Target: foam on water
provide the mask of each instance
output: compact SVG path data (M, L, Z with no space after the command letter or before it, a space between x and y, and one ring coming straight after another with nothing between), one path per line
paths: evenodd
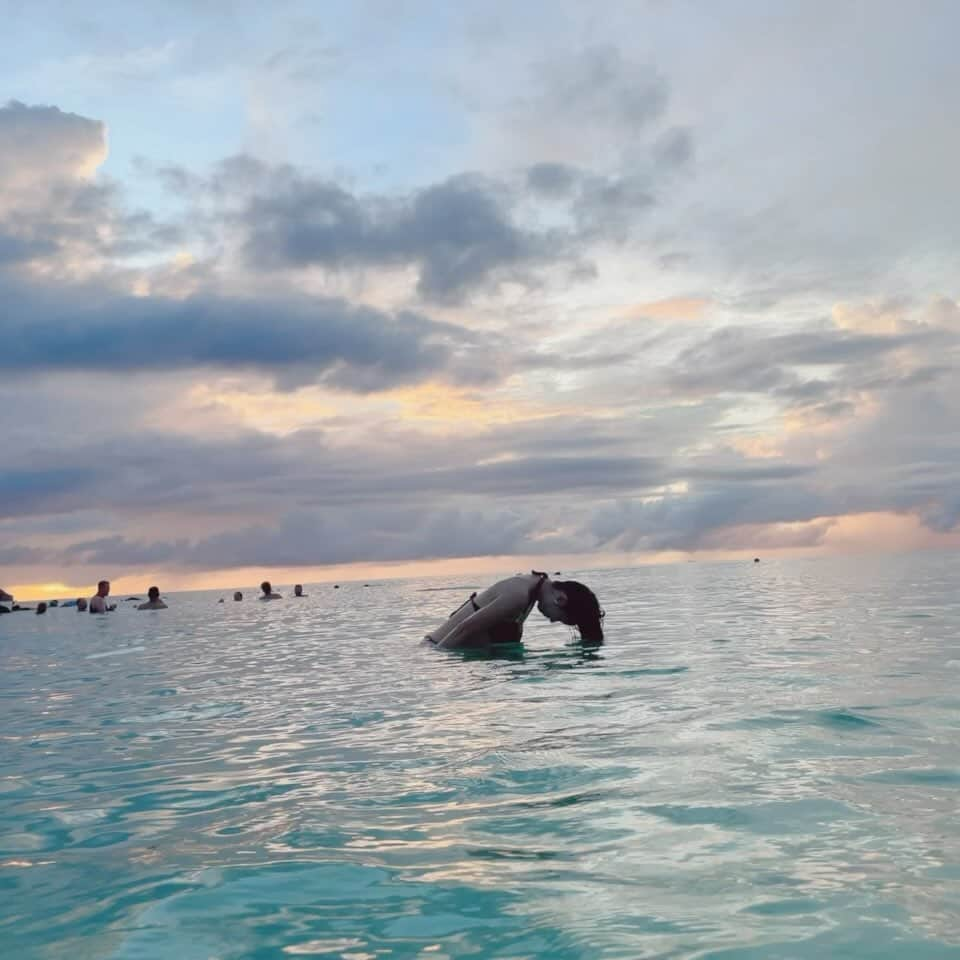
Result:
M125 605L105 619L62 609L0 617L0 946L4 957L194 960L310 956L365 960L415 957L698 958L952 958L960 957L960 618L958 557L932 554L886 558L671 566L581 573L608 609L606 645L585 651L563 629L531 616L524 650L502 659L457 656L420 643L422 634L451 611L450 579L314 586L305 600L216 604L220 593L171 596L167 611L138 612Z

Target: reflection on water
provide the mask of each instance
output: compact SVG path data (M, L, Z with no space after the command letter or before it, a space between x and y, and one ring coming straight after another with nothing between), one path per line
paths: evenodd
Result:
M68 609L0 619L0 942L9 957L234 958L298 955L370 960L375 957L954 958L960 956L960 618L956 556L929 556L680 566L573 573L595 588L607 611L605 645L585 648L566 628L530 617L523 646L486 655L440 652L420 638L449 608L457 580L311 586L301 601L217 604L220 593L172 596L170 610L85 618Z

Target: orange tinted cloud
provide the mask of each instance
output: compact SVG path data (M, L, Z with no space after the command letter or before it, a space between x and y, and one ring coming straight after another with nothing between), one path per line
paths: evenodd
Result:
M710 301L705 299L688 297L674 297L637 304L629 308L625 315L629 318L649 318L667 320L699 320L703 318Z

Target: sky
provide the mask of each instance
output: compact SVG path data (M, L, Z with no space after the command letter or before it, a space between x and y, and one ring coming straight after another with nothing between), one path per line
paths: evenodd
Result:
M449 572L960 546L960 61L960 7L951 0L808 2L406 2L399 0L253 3L205 0L87 4L0 0L5 50L0 66L0 585L24 598L85 593L103 576L122 590L169 589Z

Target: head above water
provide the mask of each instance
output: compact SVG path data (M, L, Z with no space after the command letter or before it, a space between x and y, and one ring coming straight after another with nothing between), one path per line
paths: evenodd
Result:
M303 586L300 584L296 584L294 587L294 595L300 597L303 593Z
M48 605L44 602L39 602L36 609L36 614L42 614L46 612Z
M110 582L107 580L102 580L98 582L97 595L103 597L109 596L110 591Z
M159 588L156 586L151 586L148 590L148 597L150 601L155 601L159 600L160 594Z
M78 611L85 611L87 608L88 602L86 598L80 597L82 598L77 598L76 605Z
M260 586L263 594L268 595L272 593L272 584L268 581L263 581Z
M601 644L604 638L602 627L604 614L594 593L587 587L577 581L548 581L544 583L537 605L541 613L552 621L558 621L577 628L583 642L593 644Z
M233 595L234 602L235 601L242 601L243 597L243 596L242 592L238 591L236 591Z

